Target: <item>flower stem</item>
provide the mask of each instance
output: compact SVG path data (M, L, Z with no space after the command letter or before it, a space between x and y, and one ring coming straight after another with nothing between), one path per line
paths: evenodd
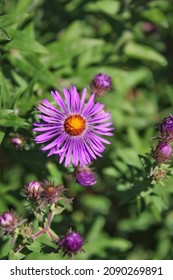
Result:
M47 231L46 230L44 227L43 229L39 230L39 231L32 235L33 240L34 240L40 236Z

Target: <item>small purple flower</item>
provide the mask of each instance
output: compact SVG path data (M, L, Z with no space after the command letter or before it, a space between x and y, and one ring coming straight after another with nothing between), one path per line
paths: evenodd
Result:
M83 251L82 247L84 243L84 241L82 237L79 233L73 231L69 232L69 233L62 237L58 243L59 247L64 253L65 256L66 254L70 257L72 257L73 254L77 254L79 251Z
M173 140L173 115L170 114L169 117L163 119L162 123L159 126L160 133L162 138L166 141L168 142L172 142Z
M83 167L85 168L79 167L77 167L75 171L75 178L77 183L83 186L90 186L95 185L97 181L96 178L96 174L94 172L93 173L89 167Z
M111 132L114 128L111 127L112 123L107 121L112 118L109 112L103 112L104 105L98 102L94 103L95 94L92 94L87 103L85 105L86 89L83 90L81 99L75 86L71 86L70 89L64 89L64 94L65 102L58 91L52 92L52 96L58 105L58 108L54 107L46 98L38 108L41 112L40 118L42 119L42 122L34 123L34 131L41 133L35 139L36 143L43 143L47 142L47 145L42 148L42 152L49 150L48 157L54 154L60 157L59 163L65 162L65 166L69 166L71 163L75 166L84 166L91 163L97 156L102 157L102 154L105 149L104 143L109 144L111 143L103 137L105 136L113 136Z
M160 165L160 163L164 163L168 161L171 157L172 153L172 149L170 144L164 141L163 142L159 142L154 151L153 152L153 157Z
M102 73L100 73L96 75L93 79L90 86L91 87L91 91L97 95L98 96L102 96L104 93L105 92L111 89L112 81L110 77L110 76L107 75Z
M19 225L19 219L15 213L15 212L11 210L12 211L6 212L4 212L0 217L0 224L2 235L9 234L15 231L16 229Z

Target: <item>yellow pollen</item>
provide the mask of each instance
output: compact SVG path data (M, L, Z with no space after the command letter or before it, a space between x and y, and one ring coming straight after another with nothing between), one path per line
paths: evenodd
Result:
M72 115L70 116L65 119L64 126L65 131L71 136L76 136L81 135L84 130L85 130L86 122L82 116L78 115Z

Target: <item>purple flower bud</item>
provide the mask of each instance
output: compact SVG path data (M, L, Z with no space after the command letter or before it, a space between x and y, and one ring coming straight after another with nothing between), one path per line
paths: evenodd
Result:
M163 119L162 123L159 126L160 133L162 138L166 141L168 142L172 142L173 140L173 115L170 114L169 117Z
M93 79L90 86L91 87L91 91L97 95L98 96L102 96L104 93L105 92L111 89L112 81L110 77L110 76L107 75L102 73L100 73L96 75Z
M83 167L85 168L79 167L77 167L75 171L75 178L77 183L83 186L91 186L95 184L96 184L97 180L96 179L96 174L94 172L93 173L89 167Z
M170 144L165 141L161 142L160 141L153 152L153 157L160 165L160 163L164 163L168 161L171 157L172 153L172 149Z
M80 234L76 232L72 231L73 232L70 232L61 238L59 242L58 241L59 248L63 250L65 256L66 253L70 258L73 254L77 254L78 252L83 250L82 247L84 243L84 241Z
M4 212L0 217L0 223L1 231L3 235L5 234L9 234L15 231L15 230L19 225L19 219L14 212L15 211L11 211L7 212Z
M27 198L31 200L37 200L39 199L41 194L43 190L43 189L40 182L36 181L32 181L26 186L25 190Z
M11 138L10 143L11 141L11 143L15 149L21 149L24 145L25 142L23 137L19 136L18 136Z
M155 25L153 23L149 22L144 22L143 27L143 31L147 33L151 33L155 31L156 29Z

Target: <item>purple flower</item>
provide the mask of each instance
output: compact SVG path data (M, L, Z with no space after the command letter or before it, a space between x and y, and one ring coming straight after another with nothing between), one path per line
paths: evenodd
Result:
M102 73L100 73L96 75L93 79L90 86L92 91L93 92L98 96L102 96L104 93L105 92L111 89L112 80L111 80L110 76L107 75Z
M159 126L160 133L162 138L166 141L168 142L172 142L173 140L173 115L170 114L169 117L163 119L162 123Z
M83 186L91 186L95 184L96 184L97 180L96 179L96 174L89 169L91 168L87 167L81 168L82 167L77 167L75 171L75 175L76 181L77 183Z
M41 112L40 118L42 119L42 122L34 123L35 126L34 131L41 133L34 139L38 143L43 143L47 142L47 145L42 148L42 151L49 151L48 156L50 156L54 154L59 156L60 160L59 161L61 164L65 160L65 166L69 166L71 162L75 166L79 165L83 167L95 160L97 156L102 157L102 153L105 149L104 143L109 144L111 143L102 137L105 135L108 136L114 135L110 132L115 128L110 127L113 123L108 121L111 117L110 113L103 111L104 105L98 102L94 103L95 94L92 94L87 103L85 105L86 89L83 90L82 97L80 98L75 86L71 86L70 89L64 89L64 94L65 102L58 91L51 92L53 98L58 105L58 109L54 106L45 98L42 103L38 108Z
M19 220L15 213L13 212L15 211L8 211L10 212L5 212L1 215L0 216L0 223L1 231L3 235L8 234L9 234L15 231L15 230L19 225Z
M82 247L84 243L84 241L80 234L76 232L72 231L73 232L70 232L66 235L62 237L58 243L59 247L59 248L63 250L65 256L67 254L70 258L73 254L77 254L77 252L82 251Z
M163 142L159 142L154 151L153 152L153 157L160 165L160 163L164 163L168 161L171 157L172 153L172 149L170 144L164 141Z

